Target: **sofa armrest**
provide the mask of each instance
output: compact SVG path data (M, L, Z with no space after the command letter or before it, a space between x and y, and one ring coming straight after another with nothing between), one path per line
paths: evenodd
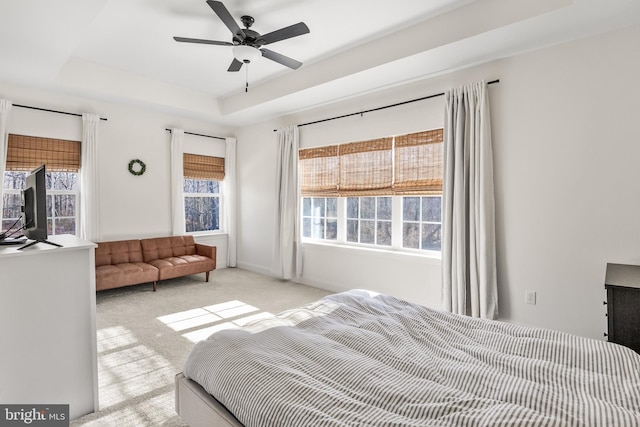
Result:
M198 243L195 244L196 252L199 256L200 255L208 257L214 260L215 262L216 258L217 248L218 247L209 245Z

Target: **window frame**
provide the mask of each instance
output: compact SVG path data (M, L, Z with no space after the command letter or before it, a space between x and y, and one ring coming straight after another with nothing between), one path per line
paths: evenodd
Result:
M403 215L402 210L404 197L443 197L438 195L428 194L430 195L410 195L376 196L379 197L390 197L392 202L391 237L391 245L382 245L358 242L347 241L347 196L341 197L335 196L337 207L337 239L333 240L304 236L303 223L302 224L304 199L316 196L301 196L300 203L301 241L303 245L311 244L334 245L344 247L352 247L356 249L389 251L414 255L436 258L441 258L441 250L410 248L403 246ZM441 222L436 224L443 226ZM360 196L363 197L373 197L371 196Z
M313 243L334 244L380 250L400 251L441 258L441 238L440 249L429 248L423 249L422 233L426 226L432 224L442 227L442 211L440 211L440 221L417 221L420 232L418 248L404 247L404 234L405 224L403 210L405 197L419 197L422 204L423 197L439 197L441 202L443 185L444 147L444 128L428 130L362 141L299 149L298 162L300 173L300 207L299 217L302 243ZM321 198L336 198L338 209L338 238L334 240L315 237L304 229L305 216L303 209L306 199ZM379 244L379 224L390 221L378 217L378 200L381 196L391 198L391 244ZM362 202L362 198L375 197L374 219L358 218L347 218L347 199L358 198L358 207ZM361 223L368 220L374 221L373 242L362 242ZM356 220L358 225L358 241L349 241L347 235L347 223Z
M402 232L402 239L403 237L402 245L404 249L413 249L422 251L441 252L442 248L442 240L440 239L440 250L430 249L424 249L423 246L424 242L423 237L423 231L425 226L430 225L438 225L440 228L440 233L442 233L442 195L428 194L430 195L404 195L402 198L402 216L401 221L403 229ZM440 216L439 214L440 221L426 220L423 219L424 215L423 210L423 198L440 198ZM418 248L404 247L404 224L417 224L419 228ZM418 215L418 220L405 220L404 213L405 213L404 206L404 202L405 198L418 198L420 209Z
M56 221L67 218L73 218L75 226L73 235L79 236L79 203L80 193L79 172L67 171L69 172L46 171L46 181L47 219L47 235L59 235L56 232ZM55 173L72 173L76 174L76 186L75 190L62 190L49 188L53 181L50 176ZM67 216L56 215L55 202L55 196L59 195L72 195L75 199L75 214L73 217ZM22 193L23 189L14 189L4 188L4 182L6 174L10 172L24 174L25 177L30 173L25 171L5 171L2 177L2 183L3 187L2 194L18 195L22 207ZM12 223L19 218L6 218L1 214L0 223L7 221Z
M182 183L183 181L183 190L182 194L184 222L184 232L189 235L201 235L222 234L224 233L222 220L223 218L224 200L223 195L223 180L203 178L187 178L183 176ZM218 229L206 230L201 230L187 231L187 206L186 199L190 197L193 198L218 198L218 210L217 214ZM186 180L201 181L217 181L218 193L206 192L184 192L185 182Z

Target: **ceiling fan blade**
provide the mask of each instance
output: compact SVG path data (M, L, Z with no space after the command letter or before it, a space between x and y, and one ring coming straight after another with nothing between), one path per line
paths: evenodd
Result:
M246 35L237 23L223 3L219 1L208 0L207 3L211 8L228 28L231 32L241 40L245 40Z
M262 56L266 58L279 63L293 69L298 69L303 63L273 51L263 48L259 50L262 52Z
M243 64L244 63L234 58L227 71L230 72L238 72L241 68Z
M296 24L271 32L261 36L259 40L262 44L268 44L283 40L305 34L309 33L310 31L306 24L303 22L301 22Z
M180 42L190 43L207 44L213 45L228 46L233 46L233 43L222 41L207 40L203 39L199 39L180 37L173 37L175 41Z

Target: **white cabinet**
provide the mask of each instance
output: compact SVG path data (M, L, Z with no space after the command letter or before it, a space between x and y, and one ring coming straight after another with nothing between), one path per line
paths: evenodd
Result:
M70 419L98 410L98 397L95 299L95 244L69 235L49 236L50 241L64 245L60 248L41 243L20 251L14 246L0 246L0 401L4 404L69 404Z

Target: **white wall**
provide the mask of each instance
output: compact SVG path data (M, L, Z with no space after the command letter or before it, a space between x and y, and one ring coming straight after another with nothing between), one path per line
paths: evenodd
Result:
M475 80L500 78L500 83L490 87L494 147L500 311L502 319L599 338L606 329L603 281L606 262L640 263L640 167L640 132L636 124L640 115L640 58L637 47L639 26L546 49L350 99L269 122L245 127L238 131L238 266L269 274L273 236L275 177L275 128L284 124L297 124L376 107L436 93ZM166 127L180 127L194 132L222 136L232 135L232 131L207 123L176 118L147 110L71 97L0 83L0 96L16 103L75 112L96 112L110 120L101 123L101 225L105 240L164 235L170 233L169 184L169 136ZM431 305L438 305L440 281L439 260L406 255L309 245L304 248L305 283L336 290L362 286ZM442 125L442 97L426 101L302 128L302 146L337 143L433 128ZM14 108L9 123L9 132L74 139L81 137L81 119ZM127 173L127 163L135 157L145 161L148 171L139 178ZM524 290L537 291L538 305L524 304ZM224 243L224 236L212 238Z
M640 263L640 129L637 125L640 114L640 56L637 51L640 27L636 26L622 31L529 54L503 62L499 87L492 95L498 210L498 246L500 310L503 317L518 322L559 329L601 339L606 329L603 282L607 262ZM524 293L527 289L537 291L538 304L534 306L524 304Z
M230 130L204 122L189 120L152 112L148 110L66 96L42 90L0 83L0 98L9 99L12 103L75 113L92 112L108 119L99 123L99 142L100 191L99 198L102 241L147 237L165 236L171 234L170 201L170 134L165 128L178 127L191 132L224 137L233 134ZM8 123L8 131L12 133L76 140L82 139L82 118L22 108L13 106ZM185 151L222 156L225 152L224 140L185 135ZM140 177L128 173L128 162L133 159L139 159L146 163L146 173ZM225 246L218 249L218 267L226 266L226 236L219 236L217 241Z
M275 136L273 129L282 124L299 124L433 94L471 81L500 79L500 83L490 86L496 188L499 300L501 319L555 329L600 339L606 330L603 281L606 262L640 263L640 131L636 124L640 115L640 56L637 52L640 28L636 26L622 31L549 48L341 102L268 123L247 127L238 131L239 197L239 219L238 266L262 272L270 271L275 182ZM304 274L302 282L334 290L365 287L432 305L439 304L439 261L398 254L368 253L354 249L309 245L304 247ZM442 97L396 108L301 128L301 146L324 145L432 128L442 124ZM537 305L527 305L524 301L525 290L537 291Z

